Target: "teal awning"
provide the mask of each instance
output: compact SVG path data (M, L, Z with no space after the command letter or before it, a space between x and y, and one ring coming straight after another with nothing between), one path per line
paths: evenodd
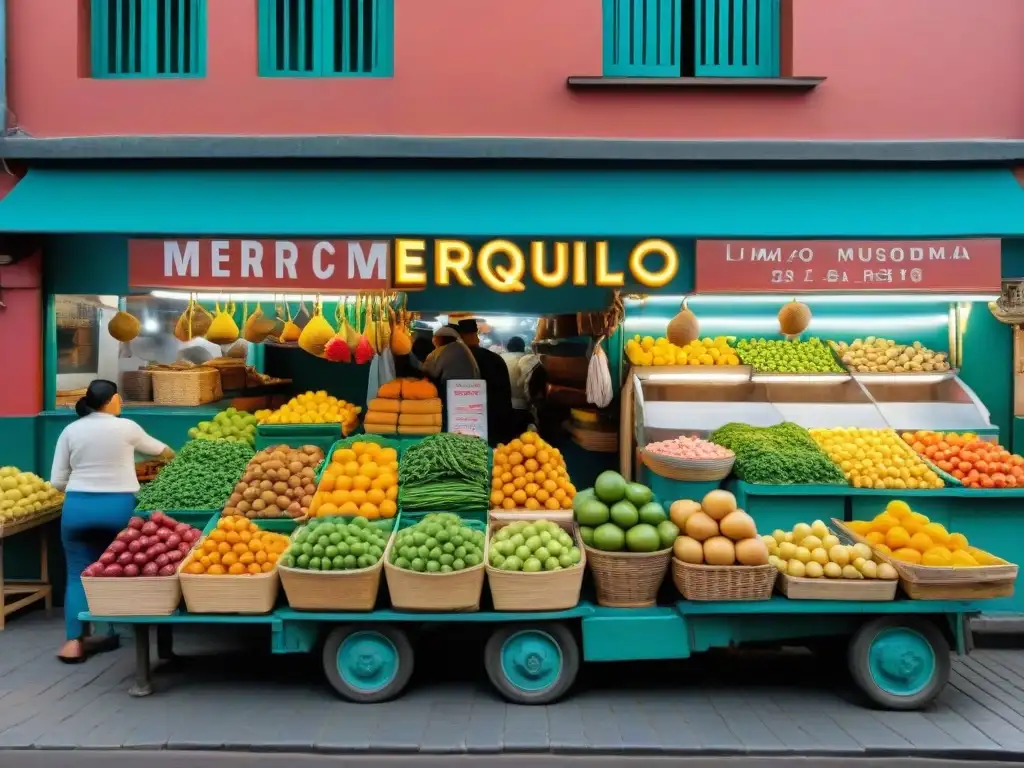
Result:
M0 231L46 233L117 233L133 235L299 236L304 235L544 237L907 237L1024 235L1024 192L1008 169L945 170L369 170L77 170L34 168L0 204Z

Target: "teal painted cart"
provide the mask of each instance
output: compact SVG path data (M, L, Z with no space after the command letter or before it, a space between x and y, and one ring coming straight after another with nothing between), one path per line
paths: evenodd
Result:
M933 700L947 684L952 653L967 654L971 645L968 621L981 607L974 602L897 600L892 602L800 601L777 597L763 602L676 602L649 608L627 609L603 608L584 601L571 610L545 613L510 613L485 610L473 613L413 613L386 609L365 613L312 613L282 607L262 616L219 616L181 613L164 617L106 617L81 614L85 621L133 625L136 638L136 677L130 695L143 697L153 692L150 652L150 629L156 626L158 655L165 659L172 657L171 630L181 624L269 625L274 653L320 653L327 681L343 699L368 703L396 698L410 681L414 665L416 633L428 624L485 624L493 628L483 650L488 677L501 695L513 703L542 705L565 695L574 683L580 663L680 659L705 651L748 643L774 643L843 651L855 682L874 705L897 710L919 709Z

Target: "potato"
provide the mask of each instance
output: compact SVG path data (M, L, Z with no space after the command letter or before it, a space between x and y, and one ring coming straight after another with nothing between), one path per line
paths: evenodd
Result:
M279 496L275 502L276 506L282 509L287 509L292 503L291 499L286 496Z
M288 467L289 471L293 474L301 472L304 466L302 462L297 459L293 458L293 460L289 463Z
M259 483L258 487L260 491L266 491L272 489L273 483L269 480L263 480Z
M252 510L259 512L265 509L266 503L261 499L256 499L251 503Z
M266 490L261 493L260 498L268 505L275 503L277 498L277 494L272 490Z
M312 496L316 491L316 485L312 483L308 483L304 488L305 492L306 490L306 495Z
M276 494L281 495L287 491L289 487L286 482L278 481L273 485L272 489Z
M302 508L309 509L313 502L313 495L309 494L302 497L299 502Z
M268 505L264 511L264 517L277 517L281 516L281 510L275 505Z
M251 510L251 504L246 501L242 501L237 504L237 508L240 513L245 514Z
M259 496L259 491L258 487L253 487L249 486L242 494L244 500L250 502Z
M288 485L293 489L300 488L303 484L303 478L296 474L292 474L288 479Z

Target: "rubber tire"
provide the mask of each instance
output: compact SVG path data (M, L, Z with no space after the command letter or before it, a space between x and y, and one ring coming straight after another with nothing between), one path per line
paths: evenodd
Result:
M323 667L327 680L338 696L348 701L358 703L377 703L390 700L400 695L410 681L414 667L414 653L413 648L405 632L390 625L369 625L360 623L335 627L325 638L322 656ZM387 638L394 645L398 655L398 672L391 682L379 690L371 692L361 692L352 688L344 682L337 668L337 654L344 640L350 635L357 632L375 632Z
M858 629L851 640L848 652L849 669L855 683L872 702L880 708L899 711L909 711L924 708L938 696L948 683L951 669L951 657L950 646L945 636L935 624L921 617L904 617L886 616L867 622ZM931 645L936 657L936 670L931 680L923 690L910 696L902 696L891 694L878 687L870 673L868 658L871 646L875 638L882 630L904 627L920 633Z
M489 679L500 695L511 703L530 705L548 704L558 700L570 690L576 679L579 670L580 660L579 646L574 634L562 623L515 623L497 628L487 641L484 652L484 661ZM531 629L546 633L552 637L559 646L562 654L562 670L556 681L546 689L534 692L525 692L508 681L502 670L501 651L507 639L520 632Z

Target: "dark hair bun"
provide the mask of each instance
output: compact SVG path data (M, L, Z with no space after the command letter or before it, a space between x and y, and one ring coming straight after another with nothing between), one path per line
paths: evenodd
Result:
M79 418L82 418L96 411L88 402L87 397L84 396L79 398L75 405L75 411Z

